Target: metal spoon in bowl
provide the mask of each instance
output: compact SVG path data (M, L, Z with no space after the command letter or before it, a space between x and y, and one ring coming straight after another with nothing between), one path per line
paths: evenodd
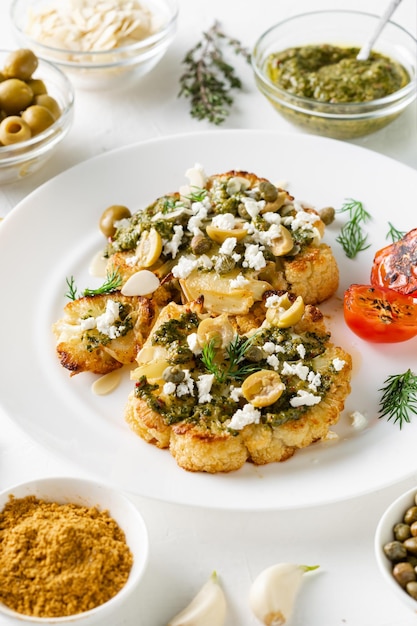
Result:
M367 42L363 45L359 52L357 56L357 60L367 60L374 44L376 40L379 36L387 22L398 6L402 0L391 0L386 10L381 17L374 32Z

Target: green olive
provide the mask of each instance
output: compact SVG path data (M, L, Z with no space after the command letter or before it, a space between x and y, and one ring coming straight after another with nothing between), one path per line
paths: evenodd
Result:
M31 88L34 95L35 96L37 96L43 94L47 94L47 88L43 80L41 79L37 79L31 78L26 81L27 85Z
M38 66L38 59L31 49L19 49L10 53L9 54L4 62L3 71L7 78L17 78L23 80L29 79Z
M115 223L120 220L131 217L131 213L129 209L125 206L121 205L112 205L107 207L100 218L99 225L101 231L105 237L113 237L116 231Z
M33 99L33 93L30 87L22 80L15 78L10 78L0 82L0 108L4 110L9 115L16 115L28 107L31 103Z
M22 117L29 126L33 135L37 135L49 127L53 124L55 120L51 112L46 108L42 106L38 105L33 105L25 109L22 113Z
M59 104L54 98L47 94L40 94L35 96L34 100L34 104L42 106L46 108L50 111L53 116L55 120L59 118L61 114L61 110Z
M8 116L0 122L0 143L4 145L4 146L22 142L31 138L31 130L25 121L19 116Z

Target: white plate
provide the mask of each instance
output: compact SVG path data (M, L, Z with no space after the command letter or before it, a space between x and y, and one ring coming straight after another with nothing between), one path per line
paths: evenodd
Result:
M341 304L342 291L352 282L368 282L374 252L387 243L388 220L403 231L416 227L414 204L417 196L417 171L354 145L317 137L242 130L225 130L153 140L105 154L72 168L36 190L16 207L0 227L0 282L2 289L0 340L0 401L13 420L39 443L72 460L107 482L136 494L177 503L237 510L285 509L329 503L373 491L409 476L417 469L415 450L417 418L403 427L377 418L380 390L387 376L416 366L417 339L398 345L373 345L360 340L344 326ZM341 270L339 294L323 307L335 341L353 353L354 365L352 391L336 431L339 435L338 442L315 444L284 463L258 467L251 464L229 475L209 475L189 473L177 467L171 455L144 442L130 431L123 418L124 405L132 383L127 379L111 396L97 397L91 391L92 376L83 374L70 378L55 356L51 324L62 315L67 277L73 274L80 289L96 284L86 271L95 252L105 244L97 224L103 209L112 204L124 204L135 210L185 183L184 171L198 161L210 175L236 168L251 171L285 185L297 199L307 201L319 208L330 205L339 209L347 197L362 201L374 218L368 228L371 248L349 261L335 239L346 216L338 214L336 222L327 229L326 240L332 245ZM349 415L356 410L367 416L368 426L363 430L354 429Z

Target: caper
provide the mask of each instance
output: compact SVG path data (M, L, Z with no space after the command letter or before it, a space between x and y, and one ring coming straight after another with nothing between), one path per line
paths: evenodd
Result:
M417 537L414 536L407 539L403 542L403 544L407 551L414 555L417 555Z
M417 582L415 581L411 581L406 584L406 590L409 595L416 600L417 600Z
M194 254L201 255L207 253L211 249L212 245L212 241L207 237L201 234L193 236L190 245L191 245L191 249Z
M15 115L26 109L29 106L33 99L33 93L29 86L22 80L15 78L10 78L0 82L0 108L4 110L9 115Z
M131 213L129 209L125 206L121 205L111 205L104 210L101 217L99 222L99 226L101 231L105 237L113 237L117 229L115 223L123 219L131 217Z
M413 522L417 521L417 506L413 506L408 509L407 510L404 515L404 522L411 525Z
M262 181L259 185L259 190L263 199L267 202L273 202L277 199L278 195L278 190L273 184L268 181Z
M50 111L46 108L42 106L36 104L30 106L23 111L21 115L30 128L33 136L42 132L48 128L54 123L55 119Z
M383 550L388 559L394 562L404 560L407 556L407 550L405 546L401 542L397 541L391 541L384 545Z
M393 529L395 539L402 542L403 541L411 536L411 532L410 527L409 525L402 522L400 522L395 525Z
M407 583L412 581L416 581L416 574L413 567L410 563L406 562L400 562L395 564L392 571L394 577L399 584L403 587L405 587Z
M10 145L31 139L31 130L25 121L19 116L8 116L0 122L0 144L6 145Z
M236 264L235 260L229 255L220 254L217 258L215 264L215 269L218 274L226 274L234 268Z
M325 207L318 211L320 218L325 225L329 225L330 224L334 221L335 217L335 210L334 208L329 206L330 207Z
M185 376L184 371L176 366L168 366L164 371L162 375L163 379L167 382L171 382L176 384L180 383L184 380Z
M264 352L261 347L257 346L250 346L246 352L245 353L245 358L249 361L254 362L256 363L261 361L265 356Z
M7 57L4 63L3 71L6 76L10 78L17 78L25 81L30 78L38 66L38 60L35 54L29 49L18 49L18 50L11 52Z
M244 204L242 203L241 202L238 206L237 211L239 216L244 219L249 219L250 217L248 212Z

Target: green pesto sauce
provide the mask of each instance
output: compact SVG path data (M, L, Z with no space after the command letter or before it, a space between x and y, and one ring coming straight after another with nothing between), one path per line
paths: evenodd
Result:
M267 71L270 78L278 87L290 93L323 102L335 103L352 102L365 102L384 97L398 90L410 82L410 77L404 67L392 59L379 53L372 52L367 61L358 61L356 57L360 49L356 47L339 47L326 44L290 48L283 51L271 54L267 61Z

